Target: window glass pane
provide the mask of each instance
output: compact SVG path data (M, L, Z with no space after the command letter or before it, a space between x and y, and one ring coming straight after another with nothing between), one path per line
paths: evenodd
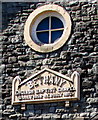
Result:
M49 17L48 17L44 19L38 24L37 31L42 30L49 30Z
M63 30L59 30L61 31L52 31L51 34L51 43L53 43L60 38L63 33Z
M49 32L39 32L38 31L37 36L41 43L42 42L43 43L47 43L48 45L49 41Z
M55 17L51 17L51 29L64 28L63 24L61 20Z

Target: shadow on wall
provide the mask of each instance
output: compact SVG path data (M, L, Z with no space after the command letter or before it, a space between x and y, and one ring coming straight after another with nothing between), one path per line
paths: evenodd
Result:
M2 31L4 31L8 26L9 24L9 26L14 23L18 24L16 23L20 24L19 23L23 22L23 20L19 18L20 15L21 17L23 12L21 11L25 11L25 9L29 8L27 9L32 8L32 10L36 8L36 3L38 2L32 2L32 6L31 4L30 6L31 2L1 2L1 4L0 2L1 6L2 10L1 8L2 12L1 16L2 18L2 24L1 28L2 26ZM29 15L25 12L24 16L23 14L24 18L27 18L25 17ZM30 12L32 11L28 11L28 13ZM15 16L17 16L17 15L18 13L18 17Z

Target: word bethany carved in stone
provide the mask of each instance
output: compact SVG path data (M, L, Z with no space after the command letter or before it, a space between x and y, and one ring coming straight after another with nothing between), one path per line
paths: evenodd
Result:
M66 80L61 78L57 76L53 76L50 74L51 75L40 77L40 76L32 81L27 82L27 86L31 89L37 87L41 85L56 85L60 87L62 87L62 85L66 83ZM37 81L40 80L40 82Z
M12 99L12 104L30 103L49 102L59 101L70 100L75 100L79 99L80 95L79 90L79 83L80 85L79 77L79 73L75 71L73 73L71 76L72 77L69 77L58 72L51 70L47 68L44 69L37 73L24 80L21 83L21 79L18 76L14 78L13 82Z

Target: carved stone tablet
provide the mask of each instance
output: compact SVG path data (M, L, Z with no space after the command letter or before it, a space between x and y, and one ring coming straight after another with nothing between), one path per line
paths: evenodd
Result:
M22 81L21 80L19 77L20 76L16 76L13 81L12 88L12 104L32 103L36 103L51 102L61 101L70 100L76 100L80 98L80 94L79 89L80 81L79 77L80 77L78 72L74 71L70 78L69 77L60 73L47 68L44 69L37 73Z

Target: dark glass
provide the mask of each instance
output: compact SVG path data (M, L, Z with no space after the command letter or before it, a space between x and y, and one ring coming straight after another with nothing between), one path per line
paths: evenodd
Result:
M48 17L44 19L38 24L37 31L44 30L49 30L49 17Z
M56 17L51 17L51 29L53 29L64 28L62 21Z
M51 43L53 43L61 37L63 33L63 30L58 30L60 31L52 31L51 34Z
M43 43L49 44L49 21L49 17L48 17L44 19L38 24L38 25L36 30L38 31L42 31L40 32L37 32L37 36L40 42ZM51 20L51 29L55 29L64 28L62 21L56 17L53 17L52 15ZM63 30L57 30L55 31L51 31L51 43L53 43L60 38L63 33ZM44 30L48 30L48 31L43 31Z
M37 36L40 42L44 43L49 44L49 32L39 32L38 31Z

